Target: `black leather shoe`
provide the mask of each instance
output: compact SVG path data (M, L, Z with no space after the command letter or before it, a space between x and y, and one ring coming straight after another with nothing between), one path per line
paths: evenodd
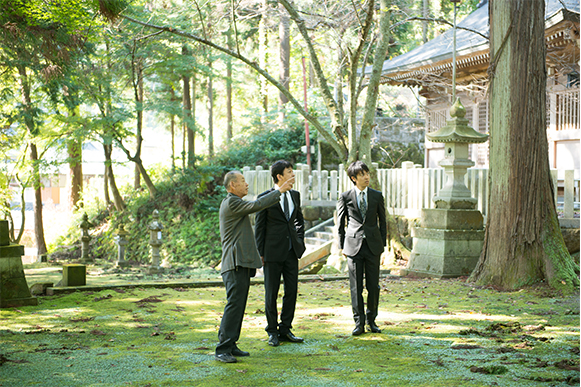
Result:
M235 347L232 351L232 355L236 357L243 357L251 355L248 353L250 352L240 350L239 348Z
M228 363L236 363L237 361L237 359L235 357L228 353L223 353L219 354L215 354L215 359L221 362Z
M275 347L280 345L279 339L277 334L269 334L268 346L269 345Z
M357 336L358 336L364 333L365 331L363 326L356 326L354 330L353 328L352 335Z
M292 332L289 331L288 333L279 335L279 340L284 341L286 341L296 343L300 343L304 342L304 339L300 337L295 336Z
M381 329L373 322L368 324L371 332L374 333L381 333Z

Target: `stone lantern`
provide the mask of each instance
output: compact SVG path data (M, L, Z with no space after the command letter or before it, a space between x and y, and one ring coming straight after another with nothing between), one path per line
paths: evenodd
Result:
M88 250L89 252L89 243L92 238L89 234L89 229L95 226L92 223L88 221L88 217L86 213L84 213L79 227L81 228L82 232L81 236L82 248L81 257L80 261L87 263L94 261L92 257L89 257Z
M471 193L464 183L464 177L468 168L475 165L468 157L469 144L487 142L488 135L477 132L468 125L468 120L464 118L466 111L458 98L450 110L451 119L447 121L447 125L435 132L425 135L431 141L445 143L445 157L439 164L444 168L447 178L445 185L434 197L435 209L422 209L420 226L412 228L413 248L405 273L422 276L439 277L456 277L470 274L478 261L482 248L484 236L483 219L482 214L476 208L477 200L471 197Z
M154 210L152 215L153 219L148 227L150 232L150 238L149 243L151 247L152 258L152 262L148 270L148 274L153 274L161 272L163 270L160 265L160 247L162 244L162 235L161 231L163 227L159 219L159 214L157 210Z
M129 233L124 228L123 224L120 224L116 234L115 235L115 241L118 246L118 255L117 259L116 266L122 268L129 266L129 263L125 259L125 247L128 243L126 237Z

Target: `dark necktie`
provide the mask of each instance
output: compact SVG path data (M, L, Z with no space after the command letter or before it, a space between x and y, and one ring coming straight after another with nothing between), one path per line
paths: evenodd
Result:
M288 201L287 193L284 193L284 201L283 199L284 212L286 219L289 220L290 218L289 204Z
M367 208L367 204L365 198L365 192L362 191L360 194L360 211L363 218L364 219L365 219Z

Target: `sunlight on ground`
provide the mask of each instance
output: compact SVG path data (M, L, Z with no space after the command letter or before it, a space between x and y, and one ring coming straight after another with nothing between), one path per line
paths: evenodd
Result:
M353 321L347 281L302 283L292 332L306 339L302 344L284 343L275 348L268 346L264 310L264 287L260 284L251 287L239 342L239 347L252 353L233 366L215 362L213 355L218 338L217 334L226 300L223 287L195 288L136 288L78 292L50 297L41 297L39 306L0 310L0 359L7 359L2 366L2 386L141 386L261 387L284 386L319 387L402 386L419 387L482 386L525 387L579 385L579 298L547 295L544 291L504 292L470 287L461 281L383 281L377 322L383 333L352 336ZM473 372L474 367L486 370L503 370L501 375ZM489 329L496 323L510 328L496 331Z

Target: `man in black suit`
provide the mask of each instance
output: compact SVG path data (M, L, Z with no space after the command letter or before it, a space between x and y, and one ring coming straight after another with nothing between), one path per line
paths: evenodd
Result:
M219 342L216 348L215 355L216 360L227 363L237 363L236 357L249 356L249 353L238 348L237 343L240 335L250 284L250 278L254 276L257 268L261 267L262 263L257 251L253 236L253 231L248 215L279 202L280 196L289 190L292 186L294 179L282 184L275 190L252 202L245 201L241 199L248 194L248 186L243 175L237 171L232 171L225 174L224 183L228 194L221 204L219 214L219 219L222 248L221 274L226 288L227 303L225 307L218 334Z
M387 234L385 205L382 193L368 187L370 180L369 168L362 161L356 161L348 167L347 174L356 187L341 194L337 205L338 231L340 242L340 247L348 260L351 301L355 324L352 334L357 336L365 332L365 323L366 319L372 333L381 333L375 321L378 313L380 258L385 246ZM366 312L362 294L364 274L368 293Z
M302 338L295 336L291 331L296 305L298 286L298 260L305 250L304 239L304 220L300 205L300 194L293 189L281 195L279 202L257 213L255 221L255 233L256 245L263 262L264 272L265 298L265 312L267 320L266 330L269 336L268 344L272 346L278 346L280 341L303 342ZM289 181L294 181L294 173L292 165L288 161L280 160L271 165L271 173L274 183L274 188L261 194L259 198L269 193ZM277 316L277 300L280 284L281 274L284 281L284 292L280 325Z

